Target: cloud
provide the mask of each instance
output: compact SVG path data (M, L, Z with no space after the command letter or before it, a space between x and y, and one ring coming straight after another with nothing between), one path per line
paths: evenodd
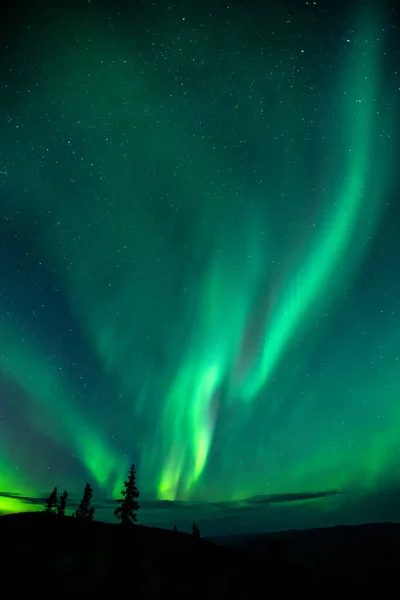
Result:
M180 501L158 500L140 500L141 508L152 510L175 510L179 509L188 510L200 508L204 506L208 506L212 503L196 501ZM105 499L105 504L111 505L115 505L115 499Z
M327 491L294 493L287 493L261 496L257 496L245 499L241 502L251 505L263 505L283 503L305 501L339 495L343 492L336 490L325 490Z
M4 491L0 491L0 499L3 498L17 500L23 504L40 506L45 504L49 494L45 495L41 495L29 496L11 492ZM79 494L72 494L68 496L68 507L75 507L79 505L80 499Z
M5 498L18 500L20 503L38 505L45 503L45 498L38 496L27 496L15 493L0 491L0 498Z
M142 500L140 503L142 510L155 512L174 511L197 511L209 513L219 511L233 511L254 506L260 507L263 505L289 503L318 499L341 494L339 490L325 490L317 492L287 493L255 496L233 501L210 502L202 501L180 501L158 500ZM115 499L106 499L103 507L115 505Z

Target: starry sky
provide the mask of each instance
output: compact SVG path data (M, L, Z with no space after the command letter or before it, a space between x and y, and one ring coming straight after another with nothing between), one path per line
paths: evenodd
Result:
M137 464L143 523L188 528L195 517L206 534L269 530L400 518L400 261L399 150L400 48L395 13L389 2L332 3L319 1L253 2L137 2L90 0L86 2L61 2L18 11L3 28L0 66L0 513L36 509L55 484L69 490L73 505L88 480L93 485L99 518L112 520L112 508L130 463Z

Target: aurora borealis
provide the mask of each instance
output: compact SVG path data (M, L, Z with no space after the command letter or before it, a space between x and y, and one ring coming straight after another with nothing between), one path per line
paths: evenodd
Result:
M399 54L394 14L388 3L373 2L345 7L319 2L240 4L146 3L140 8L94 1L22 14L9 30L1 55L0 222L0 511L25 510L56 484L78 495L89 480L99 501L106 503L117 495L130 462L137 464L143 510L150 522L171 524L165 507L213 507L222 521L228 510L258 505L257 497L269 498L261 525L302 526L346 520L349 506L363 521L386 517L370 508L399 488L400 466L400 230L399 183L396 171L399 155Z

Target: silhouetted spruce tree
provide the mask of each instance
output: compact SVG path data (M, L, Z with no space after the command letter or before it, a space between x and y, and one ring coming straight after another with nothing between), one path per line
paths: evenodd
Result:
M57 514L60 516L65 516L65 514L67 503L68 494L66 489L60 497L57 508Z
M124 483L124 488L121 492L122 498L117 499L118 506L115 510L114 513L117 519L124 525L132 525L136 523L137 519L137 513L140 507L140 506L137 500L139 496L139 492L136 485L136 470L133 463L129 470L127 479Z
M93 495L93 490L88 482L86 484L84 490L83 496L79 505L75 513L75 518L79 519L88 520L93 520L95 510L91 503Z
M178 526L174 525L174 532L177 532L177 527Z
M47 500L44 511L45 512L49 514L51 513L55 513L57 511L58 503L58 494L57 487L56 485Z
M193 537L194 537L197 539L201 538L200 537L200 529L198 524L194 521L193 520L192 533Z

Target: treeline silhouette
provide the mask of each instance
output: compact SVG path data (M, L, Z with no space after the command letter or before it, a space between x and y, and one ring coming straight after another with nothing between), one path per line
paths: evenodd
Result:
M124 482L124 487L121 492L121 497L116 500L118 505L113 512L122 525L129 525L137 523L137 513L140 507L138 500L139 496L139 492L136 483L136 469L133 463L129 470L127 479ZM86 482L82 498L76 511L72 513L72 517L81 520L91 521L94 519L95 509L92 505L93 490L90 484ZM54 514L61 517L65 516L67 506L68 494L66 489L59 497L57 485L52 491L45 504L44 512L50 514Z
M137 516L140 506L138 500L140 494L136 482L136 478L137 474L135 465L133 463L128 472L127 478L124 482L124 487L121 491L121 497L116 500L118 506L114 509L114 514L121 524L126 525L134 525L137 521ZM90 483L86 483L82 498L76 511L72 513L72 517L80 520L93 521L95 512L94 506L92 506L93 490ZM61 517L65 516L67 507L68 493L66 489L59 497L57 485L55 486L49 496L45 503L44 512L50 514L54 514ZM196 539L200 538L200 526L193 520L192 535ZM174 524L174 531L177 532L177 528Z
M19 594L24 584L28 593L41 592L43 597L51 597L57 590L63 590L64 597L75 594L77 589L84 595L121 595L126 592L126 583L121 573L132 573L136 587L135 598L186 598L193 594L193 581L197 597L220 600L234 597L255 598L265 584L267 570L270 590L278 589L286 595L318 593L325 589L342 591L347 581L354 582L359 590L360 580L375 582L394 581L397 575L399 527L392 524L295 532L201 539L199 523L192 521L191 535L178 531L176 524L170 530L137 525L140 495L136 483L136 467L131 465L113 513L124 527L95 520L94 492L90 483L86 483L79 504L71 517L66 517L69 498L67 489L60 493L57 487L52 490L41 511L0 516L0 550L3 589L10 589L17 581ZM352 544L352 536L357 537L356 543Z

